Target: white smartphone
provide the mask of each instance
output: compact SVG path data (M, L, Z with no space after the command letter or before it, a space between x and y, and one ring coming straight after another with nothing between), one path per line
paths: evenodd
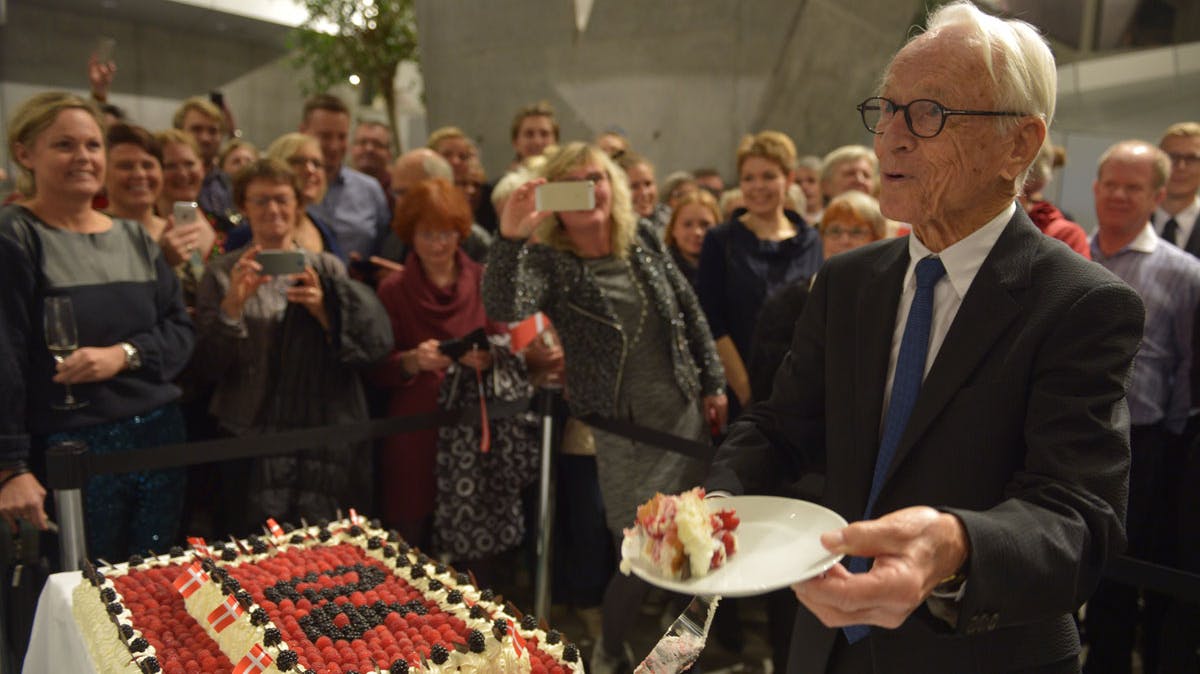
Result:
M568 181L550 182L539 185L535 191L535 209L539 211L585 211L595 209L594 181L585 180L583 181Z
M273 250L259 252L255 258L262 268L260 275L267 276L284 276L303 272L305 268L305 258L303 253L299 251L288 251Z
M198 220L199 214L198 204L196 202L180 201L176 201L173 205L173 213L175 225L189 225L194 223Z

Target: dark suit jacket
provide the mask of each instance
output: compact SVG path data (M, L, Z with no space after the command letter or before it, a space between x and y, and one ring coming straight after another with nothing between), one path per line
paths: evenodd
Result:
M1188 239L1181 247L1187 252L1195 256L1200 257L1200 225L1200 217L1198 217L1192 228Z
M974 279L926 379L875 508L881 515L912 505L930 505L959 516L969 537L968 582L956 630L931 615L923 605L898 629L873 628L870 642L877 671L916 672L1012 671L1061 660L1079 652L1079 639L1071 614L1094 589L1106 560L1123 548L1129 458L1126 384L1144 322L1139 296L1116 277L1039 232L1019 207ZM777 480L780 469L827 471L824 504L854 522L864 513L878 447L884 385L901 286L909 260L907 239L884 241L831 259L819 274L769 399L751 408L731 430L715 461L707 488L750 494ZM789 672L822 672L837 634L801 609L796 623Z

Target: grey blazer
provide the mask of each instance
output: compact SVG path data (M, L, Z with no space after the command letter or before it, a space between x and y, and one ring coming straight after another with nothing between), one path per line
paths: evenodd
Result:
M583 261L575 255L540 244L499 238L492 244L482 285L482 295L488 316L494 320L518 321L540 310L551 319L563 343L571 409L577 415L595 413L612 417L620 389L623 366L637 354L630 353L616 314ZM641 226L630 251L631 268L648 290L654 316L670 325L674 380L686 398L721 394L724 386L724 376L706 320L691 287L671 261L662 243L645 226Z

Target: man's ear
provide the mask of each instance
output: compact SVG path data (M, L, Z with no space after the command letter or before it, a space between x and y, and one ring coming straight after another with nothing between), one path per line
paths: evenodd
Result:
M1040 151L1047 135L1047 128L1044 120L1035 116L1022 117L1017 127L1009 133L1012 141L1010 152L1001 174L1004 178L1015 181L1032 163Z

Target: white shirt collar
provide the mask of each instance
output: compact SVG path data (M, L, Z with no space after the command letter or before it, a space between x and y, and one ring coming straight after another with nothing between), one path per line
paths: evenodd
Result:
M1175 218L1177 223L1181 226L1185 224L1195 222L1200 214L1200 195L1194 197L1191 203L1173 216L1165 211L1161 206L1157 207L1152 217L1153 222L1157 225L1160 230L1171 217Z
M981 266L1007 224L1015 214L1016 204L1012 201L1003 211L971 234L943 250L937 255L942 261L951 285L960 301L964 298ZM914 231L909 237L909 248L910 260L904 283L905 290L915 282L914 273L916 263L922 259L933 254L924 244L920 242Z
M1142 230L1124 249L1131 250L1146 254L1153 253L1159 243L1160 239L1151 223L1147 222L1146 226Z

